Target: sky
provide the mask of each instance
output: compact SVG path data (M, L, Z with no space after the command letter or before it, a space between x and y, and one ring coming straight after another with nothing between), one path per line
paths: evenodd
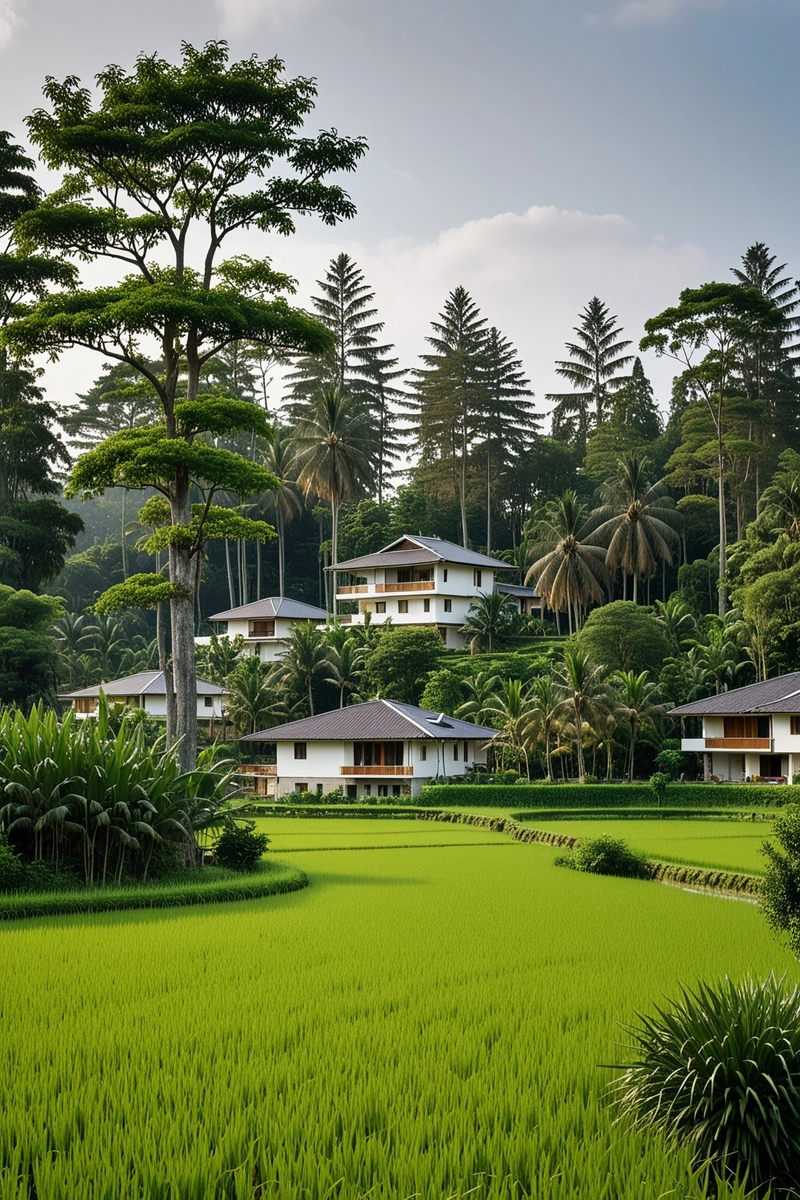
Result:
M253 237L241 248L266 256L298 280L298 301L306 305L330 258L344 248L357 260L375 292L379 312L405 366L413 366L450 289L463 284L491 322L515 343L543 413L546 392L561 389L553 367L584 305L595 293L608 304L635 343L645 320L676 300L681 288L727 277L750 243L763 240L800 277L799 158L800 92L794 82L800 33L800 0L136 0L0 0L0 125L24 141L24 116L39 104L45 76L78 75L86 84L110 61L129 68L140 51L177 59L180 43L226 38L233 56L281 57L289 74L316 77L320 96L307 126L367 137L370 152L346 182L359 214L334 230L305 219L292 239ZM99 373L99 359L88 352L71 351L45 374L51 399L66 404ZM644 361L662 407L668 405L671 366L648 355Z

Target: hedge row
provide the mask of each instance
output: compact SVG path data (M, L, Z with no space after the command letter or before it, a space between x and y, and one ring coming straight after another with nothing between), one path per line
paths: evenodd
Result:
M168 883L88 891L68 891L41 893L0 895L0 920L7 920L75 914L97 913L146 908L161 908L256 899L301 889L309 884L306 874L295 866L278 862L263 863L260 870L231 879L203 881L172 881Z
M421 795L411 801L422 807L463 806L516 808L521 807L563 809L567 808L656 807L653 789L643 784L536 784L526 785L460 784L433 784L423 787ZM663 807L726 808L758 809L800 802L800 786L787 785L703 784L676 783L668 786Z
M337 818L393 818L412 819L420 817L420 808L409 805L404 806L358 805L344 803L340 805L286 805L279 803L261 805L253 804L235 808L237 815L261 817L306 817Z
M746 809L700 809L672 807L668 809L651 806L642 808L631 808L539 809L528 811L515 811L510 814L514 820L524 822L528 821L563 820L567 818L572 821L615 820L686 820L690 819L756 823L762 823L770 826L775 816Z

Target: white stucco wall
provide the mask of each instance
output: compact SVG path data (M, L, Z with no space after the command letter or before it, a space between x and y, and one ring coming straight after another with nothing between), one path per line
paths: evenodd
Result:
M277 742L277 795L284 795L295 790L298 782L306 783L312 792L321 785L324 792L340 787L356 786L358 797L365 795L365 786L370 787L372 796L378 795L377 786L389 785L389 796L393 785L407 786L416 795L424 783L439 775L459 776L476 764L485 764L487 756L482 739L467 739L467 759L465 763L463 739L458 741L458 758L454 757L453 743L421 739L404 741L404 766L412 766L412 774L360 775L342 775L340 767L353 765L353 741L306 741L306 759L294 759L295 742Z

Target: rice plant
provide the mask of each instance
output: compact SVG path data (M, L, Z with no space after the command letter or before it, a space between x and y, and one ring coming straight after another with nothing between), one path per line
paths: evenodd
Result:
M612 1087L619 1107L642 1129L653 1131L690 1148L696 1163L709 1165L721 1175L736 1175L752 1187L791 1189L800 1174L800 986L788 987L772 974L763 982L750 979L737 983L728 978L715 985L700 983L694 990L682 989L679 1000L656 1009L654 1015L639 1015L638 1023L629 1027L633 1060Z

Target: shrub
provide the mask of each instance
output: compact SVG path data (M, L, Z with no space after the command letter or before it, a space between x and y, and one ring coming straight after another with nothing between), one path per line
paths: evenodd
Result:
M767 860L761 895L761 906L767 920L774 930L789 934L791 949L800 959L800 807L792 806L775 819L773 833L778 845L766 842L762 848Z
M217 861L222 866L244 871L253 871L267 849L270 838L265 834L255 832L255 822L251 820L229 826L223 830L214 844Z
M650 778L650 784L658 806L661 807L666 796L668 785L668 779L665 773L658 771Z
M675 781L685 769L685 758L683 753L678 749L672 749L662 748L656 760L656 764L657 770L665 775L669 781Z
M646 878L646 859L632 850L624 840L607 835L601 835L594 838L582 839L578 842L573 853L573 865L576 870L598 874L637 878Z
M21 858L9 845L4 833L0 828L0 893L11 893L53 890L60 886L74 882L71 877L66 877L62 880L55 876L49 864L40 861L30 862Z
M640 1127L691 1147L697 1164L711 1164L720 1174L746 1176L748 1187L790 1187L797 1177L800 1140L800 986L789 990L771 975L765 982L749 980L736 984L727 978L717 986L699 983L696 992L683 989L680 999L648 1016L637 1015L639 1023L629 1027L634 1058L612 1087L619 1107Z

